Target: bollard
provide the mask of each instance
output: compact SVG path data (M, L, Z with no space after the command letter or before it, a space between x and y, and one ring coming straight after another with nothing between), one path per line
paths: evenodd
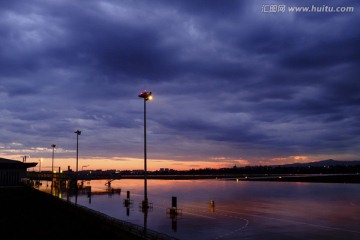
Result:
M181 215L182 214L182 210L177 208L177 197L173 196L172 197L172 204L171 208L167 208L167 214L169 214L169 215L172 220L172 221L176 221L178 217L178 215Z
M127 197L128 198L124 199L124 204L126 208L129 208L132 203L132 201L130 199L130 191L127 191Z
M170 215L172 216L176 216L177 214L177 198L174 196L172 196L172 206L169 210Z
M177 199L174 195L172 198L172 208L177 208Z
M215 211L215 204L214 200L210 200L210 210L213 214Z

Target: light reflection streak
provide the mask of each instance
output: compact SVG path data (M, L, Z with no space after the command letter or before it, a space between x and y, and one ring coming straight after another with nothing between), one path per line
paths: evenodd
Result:
M245 225L241 227L227 233L228 234L223 234L218 237L214 238L216 239L220 239L234 234L245 229L249 224L249 220L240 218L243 220L245 220Z
M232 213L233 214L249 216L254 217L267 219L271 220L275 220L285 222L297 224L300 224L313 227L321 228L347 232L352 233L360 234L360 231L358 231L347 229L335 227L326 226L322 225L309 223L305 222L287 219L282 218L272 217L261 215L255 214L251 214L240 212L238 212L227 210L217 208L217 213L220 212ZM197 206L193 208L195 209L193 210L197 210L201 208L204 209L208 209L206 208L201 206ZM231 217L228 215L222 215L224 216Z
M205 215L197 214L189 212L186 212L182 211L182 213L185 213L190 215L206 218L211 219L215 219L217 218L207 216ZM158 205L155 205L156 208L158 208L166 210L166 208L162 206Z
M226 214L222 214L216 213L216 215L221 216L223 216L233 218L244 221L244 224L240 227L230 231L224 234L222 234L215 238L216 239L220 239L234 234L245 229L249 224L249 220L247 219L235 216L233 216ZM210 211L198 211L199 206L195 207L197 208L191 209L192 212L186 211L182 211L182 213L183 213L194 216L204 218L213 220L217 220L221 221L219 218L207 216L208 215L199 214L199 212L202 213L207 213ZM165 209L165 208L159 205L156 205L156 208ZM199 207L202 208L204 207ZM198 213L193 213L196 212Z
M220 239L234 234L247 228L250 222L248 219L240 217L222 213L216 212L211 212L211 208L210 211L210 212L218 216L223 217L235 218L236 220L240 220L244 222L244 224L240 227L230 231L224 234L222 234L215 238L216 239ZM191 210L191 212L185 211L183 211L183 213L199 217L207 218L208 219L217 220L221 221L221 219L200 214L198 213L202 213L206 214L209 213L209 210L199 205L191 205L194 207L189 207L189 210ZM199 209L204 209L203 211L199 211ZM186 205L184 206L188 206L190 205ZM161 208L162 207L158 206L156 207L160 207Z

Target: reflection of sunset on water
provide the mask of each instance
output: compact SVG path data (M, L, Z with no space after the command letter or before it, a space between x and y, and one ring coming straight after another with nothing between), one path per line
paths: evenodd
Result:
M279 240L291 239L291 236L301 236L305 239L357 240L360 236L358 228L360 224L360 194L357 190L357 184L308 183L262 182L227 180L160 180L148 179L148 195L153 207L147 214L147 227L181 239L189 239L193 238L204 240L217 238L228 239L250 238L256 240L263 240L265 235L273 235ZM105 194L93 195L90 202L87 195L78 195L77 203L125 221L140 225L144 224L144 215L139 206L143 198L144 181L140 179L124 179L112 181L111 188L121 189L121 194L111 194L105 191L108 187L105 180L96 180L85 182L84 186L90 186L95 191L103 191ZM170 216L166 213L172 205L172 197L177 198L177 208L181 209L181 216ZM132 204L126 206L122 203L127 197L127 192L130 192ZM69 201L74 201L75 197L71 196ZM46 190L46 183L41 187Z

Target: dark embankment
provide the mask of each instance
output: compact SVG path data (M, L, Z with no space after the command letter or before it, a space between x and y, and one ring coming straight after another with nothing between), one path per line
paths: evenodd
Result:
M121 226L105 217L55 197L51 195L37 190L30 187L20 186L22 187L8 187L4 188L0 187L0 213L1 239L78 239L95 240L103 239L110 240L114 239L121 240L135 240L144 238L136 234L132 234L132 226Z

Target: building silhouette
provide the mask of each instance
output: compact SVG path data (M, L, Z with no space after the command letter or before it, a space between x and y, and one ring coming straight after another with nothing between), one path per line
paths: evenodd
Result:
M0 158L0 186L12 186L21 185L22 181L22 180L26 178L26 175L27 169L31 167L34 167L38 164L35 162L29 162L29 163L13 160L2 158Z

